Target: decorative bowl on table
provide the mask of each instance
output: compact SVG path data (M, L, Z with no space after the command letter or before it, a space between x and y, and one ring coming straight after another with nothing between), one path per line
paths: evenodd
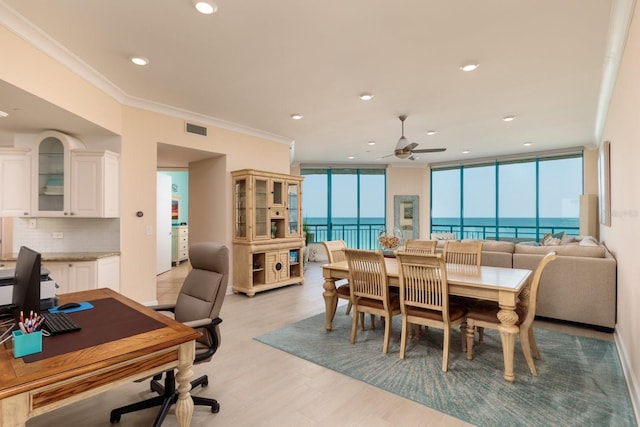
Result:
M401 245L402 241L402 236L401 232L398 228L394 228L392 232L388 232L383 226L378 232L378 242L380 246L383 251L392 251L396 249Z

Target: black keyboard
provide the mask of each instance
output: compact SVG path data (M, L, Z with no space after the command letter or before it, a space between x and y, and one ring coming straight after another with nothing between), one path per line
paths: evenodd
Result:
M47 331L52 335L56 335L76 331L82 329L72 318L65 313L56 313L44 312L40 315L44 318L43 328Z

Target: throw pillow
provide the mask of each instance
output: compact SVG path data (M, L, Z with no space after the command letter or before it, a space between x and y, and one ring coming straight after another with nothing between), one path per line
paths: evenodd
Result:
M562 240L565 234L565 232L563 231L555 233L552 234L553 239L554 238L556 238Z
M544 235L542 240L541 241L541 246L561 245L561 241L560 238L556 237L555 236L554 238L555 234L548 233Z

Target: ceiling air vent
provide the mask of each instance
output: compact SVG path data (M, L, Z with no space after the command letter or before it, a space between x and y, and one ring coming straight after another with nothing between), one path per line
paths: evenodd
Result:
M198 134L196 135L206 136L207 134L207 128L202 126L197 125L190 123L186 122L185 125L185 130L187 133Z

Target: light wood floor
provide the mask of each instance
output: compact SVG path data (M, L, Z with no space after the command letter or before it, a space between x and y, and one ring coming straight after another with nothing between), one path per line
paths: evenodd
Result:
M318 313L324 312L320 263L310 263L305 276L305 286L296 285L258 294L252 298L241 295L227 295L221 311L223 340L222 345L210 363L194 366L195 375L209 374L209 387L194 389L194 394L217 398L221 405L219 414L212 414L204 408L195 408L192 426L279 426L436 426L453 427L469 425L457 419L298 358L255 341L254 337ZM109 426L109 412L113 408L152 396L146 383L133 383L29 421L28 426L76 425L81 426ZM158 299L160 303L174 303L189 266L185 263L158 277ZM120 426L150 426L158 411L151 409L122 417ZM605 339L614 339L610 334L539 321L536 326ZM176 426L175 417L171 411L163 426Z

